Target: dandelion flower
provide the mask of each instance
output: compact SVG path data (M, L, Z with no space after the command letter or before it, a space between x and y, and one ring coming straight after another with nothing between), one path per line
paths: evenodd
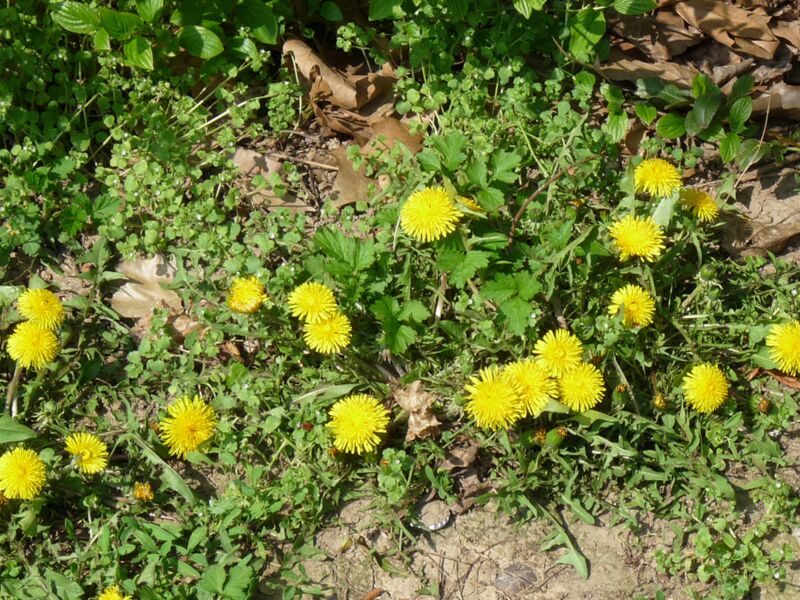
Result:
M18 362L21 367L40 369L54 360L58 352L58 339L53 332L31 321L19 323L8 340L7 347L8 352L12 359Z
M32 500L40 493L45 481L45 464L33 450L19 447L12 450L6 451L0 458L0 489L6 498L15 499Z
M411 237L422 242L430 242L446 236L454 231L457 223L463 215L457 208L452 199L445 189L440 187L422 189L412 194L402 206L400 216L400 224L404 232Z
M66 451L75 456L75 464L81 472L88 474L94 474L100 472L107 466L108 460L108 453L106 445L95 435L87 433L76 433L67 437L65 447Z
M184 459L188 453L196 450L205 442L213 436L217 421L216 416L212 408L198 396L191 397L185 396L175 401L167 408L168 416L163 418L160 423L161 439L168 446L170 454Z
M653 298L649 292L638 286L632 285L628 285L617 290L612 296L611 303L608 310L609 314L614 317L622 310L624 314L623 319L626 327L645 326L652 323L655 309L655 304Z
M579 364L581 360L583 349L581 341L573 334L564 329L559 329L554 331L550 331L541 339L536 342L534 349L534 353L554 377L558 377Z
M766 341L769 351L770 356L783 372L793 376L800 372L800 322L793 320L792 322L776 325L772 327Z
M666 161L662 159L648 159L640 163L636 168L634 172L634 185L637 192L643 191L650 195L656 197L668 197L680 188L681 184L681 175L677 168Z
M304 326L304 338L308 346L313 350L326 354L333 354L343 349L349 345L351 337L351 324L345 315L338 311L329 317L315 322L307 322Z
M333 293L330 288L322 284L314 282L307 282L295 288L288 297L288 303L292 316L298 317L307 322L316 322L333 316L337 311L337 304Z
M697 411L703 413L711 413L721 406L727 396L729 387L728 381L717 365L707 363L694 366L691 370L683 379L682 385L687 402Z
M582 363L563 375L559 381L559 388L562 403L577 412L583 412L591 408L600 402L605 391L603 379L599 370L592 363Z
M154 499L154 495L153 490L151 484L148 482L138 482L138 481L134 483L133 490L132 494L135 499L140 502L148 502Z
M264 286L255 276L246 278L235 277L230 287L227 299L227 305L232 311L244 314L251 314L257 311L267 298Z
M557 395L556 383L551 377L548 369L541 360L526 359L526 360L513 362L505 367L505 372L511 380L517 383L521 391L521 400L526 410L526 414L535 417L540 415L550 400Z
M475 212L481 213L485 213L485 210L474 200L470 198L462 196L459 196L456 200L466 208Z
M97 600L132 600L132 596L127 596L123 594L118 586L114 585L105 589L98 597Z
M712 196L705 192L694 189L686 189L681 191L681 198L685 207L691 210L691 211L700 222L711 222L717 217L719 210L716 202Z
M650 217L639 218L632 215L629 215L614 223L609 229L609 233L620 253L620 258L623 262L632 256L638 256L649 262L658 257L663 249L664 236L661 227Z
M334 437L334 447L339 451L357 454L362 454L372 451L378 446L380 439L379 435L385 433L389 420L389 413L379 401L372 396L364 394L355 394L336 402L329 412L329 421L327 425Z
M468 395L468 401L464 409L476 422L479 427L495 430L509 427L524 416L526 408L521 397L522 390L518 383L499 368L495 366L482 369L477 376L470 377L470 383L464 387Z
M65 312L62 304L58 297L51 291L44 289L28 289L20 295L17 304L19 312L24 318L41 327L52 330L58 328L64 320Z

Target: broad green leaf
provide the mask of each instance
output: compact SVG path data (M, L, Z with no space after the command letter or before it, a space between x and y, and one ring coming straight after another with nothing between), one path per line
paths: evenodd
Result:
M603 126L603 130L607 133L613 142L616 143L620 141L624 138L628 128L629 120L627 113L623 112L614 112L609 114L607 119Z
M101 28L95 33L93 40L93 44L95 49L99 51L106 51L111 49L110 38L108 33L105 29Z
M573 566L580 576L584 579L589 579L589 572L588 563L586 557L579 552L576 548L570 547L567 553L561 557L555 562L558 564L567 564Z
M341 10L335 2L329 1L325 1L320 6L319 10L322 17L329 21L338 22L343 20L343 15Z
M369 5L369 20L396 19L403 17L405 14L401 7L402 3L402 0L370 0Z
M517 11L527 19L530 17L533 11L541 11L546 3L546 0L514 0L514 6Z
M564 502L570 509L573 514L580 520L589 525L595 525L595 519L582 505L578 499L572 498L563 493L562 493L561 497Z
M734 101L729 110L728 119L731 129L734 133L739 133L745 128L745 124L752 114L752 100L750 96L745 96Z
M278 21L271 6L267 5L263 0L245 0L237 6L236 13L236 21L250 28L254 38L263 43L271 45L277 43L278 33Z
M103 27L112 39L124 40L141 29L143 25L141 18L136 14L128 12L121 12L102 7L99 9L100 21Z
M136 0L136 9L143 21L150 23L154 22L160 17L163 10L163 0Z
M663 228L667 228L672 217L677 200L675 193L672 196L661 199L653 212L652 217L656 224L657 224Z
M15 419L8 415L2 415L0 418L0 443L9 443L22 441L36 437L36 433L28 427L20 423Z
M489 263L489 253L481 251L470 251L465 254L463 252L449 251L441 254L436 266L450 274L449 281L457 288L462 288L466 282L474 277L479 269L487 267Z
M728 102L733 102L742 97L747 96L752 89L754 84L754 80L753 76L749 74L745 74L738 78L733 85L730 93L728 96Z
M14 303L24 289L20 286L4 285L0 285L0 307L9 306Z
M467 157L464 151L467 145L467 138L460 131L442 136L438 136L432 137L432 143L442 156L444 168L453 172L460 167Z
M686 115L685 123L686 132L690 135L696 135L708 127L720 106L722 98L720 93L712 91L701 95L695 100L693 108Z
M87 34L94 33L100 28L100 19L96 10L81 2L66 1L54 5L51 14L53 21L66 30L74 33Z
M601 93L606 100L610 112L618 112L624 103L625 99L623 94L618 86L605 83L600 86Z
M646 125L651 125L658 115L657 109L648 103L638 102L635 106L634 111L638 118Z
M738 167L745 169L757 162L765 155L768 150L766 146L759 143L759 141L754 139L745 139L739 146L735 160Z
M574 18L569 23L570 36L569 41L569 50L579 61L589 62L594 54L594 48L599 43L606 31L606 21L603 13L590 7L580 10Z
M124 45L124 53L127 60L130 64L147 70L152 70L154 66L152 49L149 41L140 37L135 37Z
M735 159L742 139L734 132L730 132L720 141L720 155L724 163L730 163Z
M658 5L655 0L614 0L612 7L619 13L625 15L641 15L654 10Z
M532 309L531 304L519 297L515 297L499 305L499 309L506 319L509 331L515 335L524 336L528 326Z
M190 54L206 59L211 58L221 53L224 49L222 42L217 35L208 29L195 25L191 25L183 28L179 36L179 42Z
M480 190L476 196L477 202L489 213L496 211L505 204L505 196L499 189L492 187Z
M229 50L243 56L251 59L255 59L258 57L259 53L257 48L253 41L248 38L239 36L232 38L228 46Z
M515 171L521 162L522 157L515 152L499 151L492 156L492 169L491 180L496 181L500 181L506 183L513 183L519 178Z
M226 576L225 570L223 566L218 564L214 564L205 569L202 579L198 582L197 587L201 590L218 595L223 593Z
M658 135L666 139L674 139L683 136L686 132L685 121L683 117L674 113L668 113L660 118L656 125L656 130Z
M762 368L770 370L777 369L777 365L774 361L770 356L768 348L765 346L758 353L751 355L751 362L755 365Z
M411 300L405 303L404 303L398 314L398 318L403 321L421 323L429 318L431 314L427 307L421 302L417 300Z

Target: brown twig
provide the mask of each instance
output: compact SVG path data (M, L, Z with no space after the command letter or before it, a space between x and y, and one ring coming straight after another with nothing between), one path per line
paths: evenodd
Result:
M561 168L539 185L537 189L525 200L514 217L508 237L508 241L510 244L513 240L517 225L527 207L545 188L559 180L563 176L568 173L568 169L585 163L594 158L593 155L566 167Z

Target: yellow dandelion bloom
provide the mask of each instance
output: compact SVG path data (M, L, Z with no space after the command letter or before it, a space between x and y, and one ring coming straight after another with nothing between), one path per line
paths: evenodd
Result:
M340 351L349 345L351 337L351 324L345 315L338 311L328 318L313 322L306 322L304 326L304 338L306 343L311 349L324 354L332 354Z
M482 369L477 376L470 377L470 383L465 386L468 399L464 409L475 421L479 427L495 430L502 428L508 428L525 415L526 408L523 402L521 389L518 383L499 368L495 366Z
M485 211L476 201L470 198L462 196L459 196L456 200L466 208L475 212L484 213Z
M288 297L288 303L292 316L300 318L307 322L316 322L333 316L338 310L336 301L332 290L323 284L312 282L307 282L295 288Z
M98 597L97 600L133 600L131 596L124 595L117 584L116 585L106 588Z
M251 314L257 311L267 298L264 286L255 276L245 278L235 277L230 287L226 303L232 311L244 314Z
M627 285L619 289L612 295L611 303L608 310L610 316L615 317L621 309L623 312L623 322L626 327L646 326L652 323L655 310L655 305L654 300L650 293L639 286L631 285Z
M174 402L167 408L168 416L163 418L160 422L160 436L164 444L168 446L170 454L184 459L188 453L197 450L203 443L212 438L217 423L217 419L213 409L198 396L190 397L185 395Z
M609 233L620 253L620 258L623 262L632 256L640 257L649 262L658 257L663 249L664 236L661 227L650 217L639 218L632 215L628 215L622 219L613 223L609 229Z
M700 222L710 222L714 220L720 212L716 202L712 196L707 193L700 190L692 189L683 189L680 195L684 206L691 211Z
M464 216L456 207L451 197L444 188L440 187L422 189L412 194L402 206L400 214L400 226L406 234L418 241L428 242L443 238L454 231L458 222Z
M44 484L46 475L45 464L33 450L19 447L5 452L0 458L0 490L7 498L16 499L31 500L38 496Z
M638 192L644 191L651 196L658 197L668 197L679 189L681 185L681 175L677 168L668 162L662 159L649 159L641 162L636 168L634 172L634 180L635 190Z
M691 370L683 379L682 385L686 401L697 411L703 413L711 413L722 405L728 394L729 384L723 373L717 365L706 363L694 366Z
M583 349L581 341L573 334L564 329L559 329L554 331L549 331L544 337L537 341L534 347L534 353L542 362L552 376L558 377L579 364L581 360Z
M20 295L17 304L19 312L24 318L41 327L52 330L58 328L64 320L65 314L63 306L58 297L51 291L44 289L28 289Z
M783 372L793 376L800 372L800 322L794 320L787 323L776 325L772 327L766 341L769 351L770 356Z
M562 403L577 412L583 412L597 405L602 399L605 389L604 381L599 370L592 363L583 363L564 374L559 380L559 388Z
M108 460L108 451L106 445L95 435L87 433L76 433L68 436L66 440L65 448L67 452L75 456L74 460L76 465L81 472L88 474L94 474L100 472L107 466Z
M526 410L526 414L534 417L539 416L547 405L550 399L555 398L557 394L557 388L555 380L550 376L550 372L541 360L526 359L514 362L506 366L504 370L510 379L519 385L522 402Z
M19 363L22 367L40 369L54 360L58 352L59 343L55 334L52 331L30 321L19 323L8 340L7 350L11 358Z
M132 494L135 499L140 502L148 502L154 499L154 493L151 484L148 482L138 482L138 481L134 483L133 490Z
M389 413L381 403L373 396L362 394L357 394L346 397L334 404L329 413L330 420L326 425L331 431L334 437L334 447L340 451L357 454L362 454L372 451L378 446L380 439L379 435L385 433L389 420Z

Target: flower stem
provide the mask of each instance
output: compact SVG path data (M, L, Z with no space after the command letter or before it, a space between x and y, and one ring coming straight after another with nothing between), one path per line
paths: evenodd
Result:
M23 369L18 361L15 366L15 369L7 390L5 412L9 414L13 417L16 416L17 410L17 394L22 375Z

